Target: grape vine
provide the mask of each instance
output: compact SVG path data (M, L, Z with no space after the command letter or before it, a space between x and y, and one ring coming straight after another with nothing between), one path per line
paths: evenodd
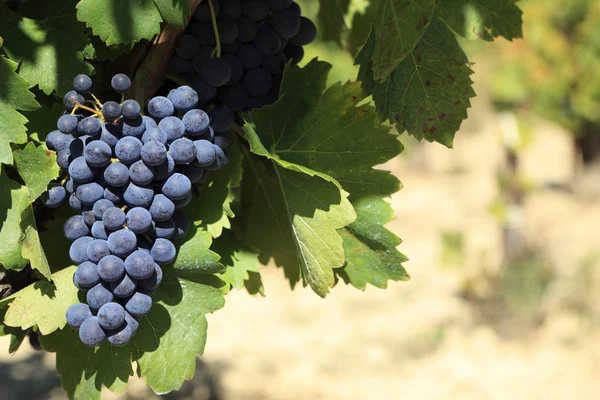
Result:
M9 287L0 298L1 334L11 336L10 352L15 352L28 334L46 351L56 353L57 371L69 398L99 399L102 387L120 393L135 372L158 394L176 390L194 374L196 356L204 351L208 327L206 315L223 307L228 291L244 289L253 295L265 295L260 272L271 261L281 269L292 288L301 283L323 298L343 282L363 290L369 285L385 289L391 282L408 280L399 238L384 226L395 217L385 198L401 189L399 178L377 167L403 152L400 133L450 146L474 95L470 64L456 36L489 41L501 37L511 40L521 36L521 11L512 0L428 0L421 2L373 0L360 12L349 1L311 0L205 0L108 2L71 0L62 2L6 2L0 6L0 221L0 280ZM329 83L332 64L305 55L318 53L327 60L330 52L351 53L358 68L357 81Z

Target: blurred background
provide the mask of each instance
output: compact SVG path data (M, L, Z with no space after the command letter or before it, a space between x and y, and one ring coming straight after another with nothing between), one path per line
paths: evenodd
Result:
M406 149L402 155L383 166L401 178L405 188L390 199L398 218L388 226L405 241L399 249L411 259L405 265L413 279L407 283L391 283L386 291L369 286L364 293L340 284L324 301L305 288L291 292L281 270L268 266L262 271L267 297L252 297L243 291L228 294L225 308L210 316L206 354L199 360L196 377L179 392L163 396L170 399L241 399L252 400L333 399L348 400L377 399L596 399L600 390L600 301L600 109L600 0L529 0L518 2L524 11L524 41L462 42L473 65L476 97L451 150L437 144L419 143L404 134L400 138ZM0 352L0 399L64 399L54 368L54 356L34 351L27 343L13 356ZM330 83L356 78L357 71L348 52L331 43L318 42L308 47L305 62L315 57L334 63ZM133 380L124 395L105 394L108 399L155 399L140 380ZM314 18L319 9L315 1L301 1L303 13ZM355 12L363 12L367 2L353 1L347 23ZM8 338L1 337L0 346L8 349Z

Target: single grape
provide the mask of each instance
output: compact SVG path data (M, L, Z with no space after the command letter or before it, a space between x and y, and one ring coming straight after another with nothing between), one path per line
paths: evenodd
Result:
M92 317L92 313L88 305L83 303L72 304L67 310L66 313L66 320L69 325L74 328L79 328L86 318Z
M46 144L49 149L58 152L68 148L70 144L75 138L70 134L63 133L59 130L55 130L51 132L46 136Z
M299 64L302 60L304 56L304 52L303 47L294 45L290 43L291 44L288 44L284 50L285 55L288 60L292 60L293 65L295 65Z
M72 209L77 210L81 210L83 206L78 198L77 198L75 193L74 193L70 195L69 200L69 205Z
M228 54L223 56L222 58L227 61L230 67L231 73L229 81L228 80L227 85L231 85L237 83L242 79L244 72L243 64L238 56L232 54Z
M215 161L216 157L215 149L211 142L204 140L198 140L193 142L197 150L196 161L199 166L204 167L211 165Z
M301 16L302 12L300 5L294 1L293 1L290 7L292 9L296 11L299 16L300 14Z
M146 128L146 129L157 128L158 125L154 119L148 116L142 116L142 118L145 124Z
M107 229L112 230L117 230L122 228L126 221L126 216L123 210L117 207L108 208L104 213L102 217L102 222Z
M132 334L135 334L139 327L139 322L130 314L126 311L125 316L125 321L130 328L131 326L132 332Z
M137 185L130 181L126 188L123 196L125 201L129 206L134 207L148 207L151 203L153 199L154 195L154 191L151 186L141 185Z
M152 218L150 212L144 208L140 207L134 207L128 211L126 215L126 219L127 227L133 232L138 234L142 234L146 232L151 228L152 222Z
M273 55L264 57L261 64L262 68L268 71L272 75L278 75L282 74L286 63L286 59L284 54L280 52Z
M56 159L57 163L61 169L66 170L68 170L69 163L74 159L71 157L71 153L69 149L63 149L57 153Z
M210 116L211 126L217 133L229 131L228 130L232 127L234 115L230 107L224 106L220 106L210 111L209 116ZM247 80L245 78L244 82Z
M115 282L121 279L125 273L125 269L123 261L119 258L113 255L107 255L101 259L98 263L97 268L97 272L99 276L103 281L108 282Z
M269 3L265 0L245 0L242 5L243 14L248 17L256 21L260 21L265 19L268 15L270 11Z
M61 132L66 133L73 133L77 131L78 120L76 116L68 114L60 116L57 122L57 127Z
M238 40L243 43L248 43L254 40L258 32L258 27L256 21L244 16L237 19L238 33Z
M317 31L316 27L313 22L309 19L304 16L300 17L301 21L300 29L296 35L289 39L289 42L297 46L305 46L311 43L316 39Z
M92 310L95 311L99 310L102 306L113 301L114 297L109 289L109 285L106 283L99 283L94 286L87 292L86 297L87 303Z
M220 148L225 149L229 147L233 141L233 135L229 133L221 133L223 134L216 135L214 138L214 144L220 147Z
M86 345L91 347L100 345L106 336L104 331L98 323L97 317L91 316L84 321L81 325L79 331L79 337L82 343Z
M100 282L100 278L97 272L97 265L89 261L83 261L77 268L73 278L77 285L84 288L90 288L96 285Z
M96 238L97 239L102 239L106 240L108 237L107 231L103 222L101 221L96 221L92 226L91 231L92 237Z
M235 111L240 111L246 109L249 101L249 97L245 88L243 84L239 83L234 85L227 88L223 93L223 103L230 108Z
M220 14L222 18L230 18L234 19L239 18L242 14L242 9L241 0L220 0Z
M103 328L109 330L113 330L119 328L125 321L125 310L120 304L111 302L103 305L98 311L97 316L99 325Z
M171 142L181 137L185 134L185 127L183 122L179 118L172 116L168 116L170 117L166 117L159 122L158 127L164 130L167 134L168 142Z
M114 208L114 204L110 201L105 199L99 199L93 206L93 214L95 218L96 219L101 220L104 214L108 209L113 208Z
M96 220L94 213L92 210L87 210L89 211L83 211L82 213L82 217L86 225L91 229L91 228L93 224Z
M193 58L193 67L199 75L202 71L202 66L204 65L205 61L211 58L214 50L214 46L204 46L200 48L200 49L197 56Z
M131 86L131 82L130 78L126 75L121 73L114 75L112 79L111 80L111 85L113 89L114 90L120 93L124 93L128 90L129 90Z
M82 216L76 215L71 217L64 223L63 228L66 239L73 241L89 234L89 229L84 220Z
M73 87L77 92L81 93L84 93L90 90L92 86L92 81L90 77L84 74L78 74L73 80L72 85L73 83Z
M138 115L137 117L131 119L125 118L122 121L122 132L123 136L129 136L139 138L141 138L146 130L146 125L142 117Z
M107 330L106 332L107 336L107 340L112 346L121 347L126 345L131 339L134 333L133 329L127 324L123 324L119 329L113 330Z
M137 241L136 236L132 231L125 229L120 229L110 234L108 238L108 242L109 248L112 254L119 257L123 257L129 255L135 249Z
M73 90L66 93L63 99L63 103L66 110L68 111L72 111L77 104L84 104L85 102L85 98L75 90Z
M149 166L157 166L161 164L166 160L167 151L166 146L156 140L152 140L143 145L141 152L141 157L144 163Z
M41 196L41 200L44 205L49 208L56 208L60 206L65 202L67 195L65 188L57 185L51 187L45 192Z
M93 167L103 167L109 165L112 154L112 151L109 145L103 141L99 140L94 140L87 145L84 150L84 156L87 164Z
M273 83L271 75L268 71L262 68L257 68L247 72L244 78L244 87L249 95L256 97L266 95L272 88ZM216 127L213 122L213 127L218 131Z
M238 37L239 33L238 28L234 20L225 18L227 19L222 19L218 21L217 25L220 39L222 44L230 44L236 41Z
M174 172L175 168L175 164L173 158L167 153L167 160L160 165L154 168L155 180L160 181L164 180L171 176Z
M106 101L102 106L101 110L103 115L106 120L110 120L111 121L117 119L121 114L121 107L117 102L113 101Z
M88 258L92 262L97 263L105 257L111 254L109 250L107 241L102 239L94 239L88 246L86 253Z
M126 272L131 278L136 279L143 279L147 278L153 274L154 270L154 263L153 258L150 253L146 252L142 250L136 250L126 258L124 263Z
M161 128L157 126L158 127L152 128L147 128L145 132L142 137L142 143L145 144L151 140L155 140L165 145L168 143L168 136L166 132Z
M216 158L214 162L214 163L207 167L205 167L206 170L211 171L215 171L221 169L227 164L227 160L226 156L223 151L219 146L213 145L214 147Z
M231 77L231 69L227 61L223 59L219 58L212 58L205 61L202 67L202 75L205 81L209 84L213 86L218 87L225 85L229 81Z
M121 187L125 185L129 182L129 168L125 165L119 162L112 162L104 171L104 178L109 185L116 187Z
M123 117L129 119L134 119L139 117L140 115L141 109L140 105L137 101L130 99L124 101L121 107Z
M84 183L92 181L96 175L97 170L94 168L89 166L86 161L84 156L81 156L74 159L69 166L68 171L70 176L75 182L80 183Z
M102 129L101 123L99 119L95 117L86 117L78 123L77 131L76 131L78 135L85 135L94 136L100 134Z
M71 260L76 264L80 264L88 260L87 255L87 247L94 239L88 236L84 236L75 240L71 245L69 251L69 255Z
M270 7L272 11L277 12L288 8L292 6L293 0L269 0Z
M175 239L181 238L185 236L190 232L191 223L186 215L178 211L176 211L173 216L173 220L174 220L177 227L177 231L173 237Z
M122 203L124 199L123 198L122 188L114 187L109 186L104 189L103 197L108 200L110 200L114 204L118 204Z
M154 198L150 207L149 211L153 220L159 222L166 221L172 217L175 209L172 201L162 194L157 194Z
M198 94L195 90L188 86L181 86L176 89L170 91L167 97L173 104L175 109L180 112L186 112L196 107L198 103L199 99Z
M135 291L137 286L136 281L131 279L126 273L124 276L116 281L110 283L111 290L116 297L121 298L126 298L132 295Z
M187 112L186 113L181 120L184 126L184 130L190 136L196 136L203 133L208 129L210 124L210 120L208 114L202 110L198 109L194 109Z
M187 164L194 160L196 156L196 149L193 142L186 138L181 138L174 141L170 146L169 152L176 164ZM65 194L66 197L66 191Z
M151 256L157 264L162 265L169 264L175 260L176 256L176 248L170 240L161 238L157 238L154 243L151 249L150 254Z
M181 58L186 59L193 59L198 52L200 48L200 44L197 39L192 35L188 34L184 34L179 37L175 51Z
M296 35L300 31L301 23L300 15L296 13L296 11L288 8L278 12L274 15L272 19L272 23L273 27L279 36L288 39Z
M146 165L142 160L138 160L130 166L129 174L131 181L137 185L146 185L152 182L154 178L154 173L153 168Z
M138 287L143 290L150 291L155 290L159 286L162 281L163 275L162 270L158 264L154 264L154 270L151 276L147 278L138 281Z
M197 183L201 181L204 175L204 169L201 167L194 165L191 164L187 165L183 165L180 170L181 174L182 173L189 178L192 184L193 184Z
M213 28L211 23L198 22L193 24L191 30L192 34L196 37L199 42L200 46L215 46L216 42L216 38L215 37Z
M211 13L210 8L207 1L203 1L197 8L193 15L193 18L198 21L207 22L211 22ZM212 3L215 16L219 17L220 9L220 4L218 0L213 0Z
M210 102L216 95L217 91L215 87L210 85L199 75L194 75L190 84L194 90L198 93L198 100L200 104L204 104Z
M169 99L165 97L161 96L153 97L148 104L148 111L150 115L154 118L162 119L173 114L175 110L173 105Z
M183 198L178 200L174 200L175 210L180 209L186 207L191 202L192 198L192 193L190 192Z
M83 205L87 205L91 206L97 201L104 197L104 190L101 185L95 182L84 184L78 187L76 191L76 195Z
M185 198L191 191L191 184L190 180L186 176L179 173L175 173L170 177L169 177L163 185L162 190L163 194L171 200L177 200Z
M117 124L106 122L102 124L102 131L100 135L100 140L107 143L113 150L116 145L122 136L122 132L120 126Z
M267 30L259 32L253 43L258 51L264 56L274 55L281 50L281 40L278 34L271 30Z
M261 65L262 60L262 56L255 46L251 44L246 44L238 48L236 55L240 60L243 66L244 70L251 70L257 68Z
M126 300L125 305L126 310L133 316L142 316L148 313L152 306L152 301L151 297L145 294L138 292L136 292L132 297Z
M172 237L176 231L176 227L175 222L171 219L161 222L157 222L155 225L155 236L158 238L164 238L166 239Z
M115 154L123 164L129 165L133 163L141 158L141 153L143 144L140 140L134 137L128 136L119 140L115 147Z

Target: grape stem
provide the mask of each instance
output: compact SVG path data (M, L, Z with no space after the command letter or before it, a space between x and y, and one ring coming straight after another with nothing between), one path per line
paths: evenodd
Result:
M77 102L73 108L71 115L74 115L76 110L79 109L83 109L92 112L95 116L102 117L102 113L97 110L93 108L89 107Z
M95 108L98 110L96 111L100 111L103 105L99 100L94 94L90 92L90 94L93 98L96 105Z
M211 15L212 24L216 42L216 46L211 55L211 57L214 57L216 52L216 57L219 58L221 57L221 46L216 17L212 0L208 0L208 3Z

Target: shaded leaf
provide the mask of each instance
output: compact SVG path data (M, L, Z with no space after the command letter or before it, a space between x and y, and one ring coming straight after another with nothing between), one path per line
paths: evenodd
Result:
M250 280L250 272L254 272L258 273L260 269L260 264L257 253L241 245L230 231L227 230L215 241L212 248L221 256L221 263L226 267L226 271L217 276L226 283L226 290L229 291L230 286L238 290L243 288L246 281Z
M463 121L467 116L467 110L470 106L470 98L475 96L470 76L473 72L468 65L468 60L452 32L442 22L434 21L429 27L417 46L411 53L394 71L388 80L383 83L376 82L371 75L369 60L374 49L374 39L372 33L356 61L361 64L359 75L365 96L372 95L381 119L395 123L399 132L406 131L420 140L436 141L451 148L454 136Z
M46 335L64 327L66 323L65 313L69 306L79 302L76 289L72 280L76 267L70 267L52 275L53 283L46 281L38 281L19 291L11 303L5 316L5 324L23 329L31 328L37 326L41 335Z
M437 14L453 31L462 36L469 39L480 39L491 41L498 36L502 36L508 40L512 40L523 36L522 29L522 12L516 4L514 0L437 0Z
M344 18L348 11L350 3L350 0L319 0L319 12L317 16L317 19L319 23L319 30L322 40L327 41L335 41L336 43L341 44L341 37L347 28L345 23Z
M15 150L14 155L17 168L26 185L29 195L30 202L34 201L44 192L51 181L58 177L60 169L56 163L56 153L47 149L45 146L36 147L35 144L30 142L23 149Z
M47 134L56 129L57 120L64 111L63 105L54 102L51 107L43 106L34 111L21 113L29 120L26 125L28 140L34 142L39 145L45 142Z
M381 198L372 197L361 199L353 203L357 214L357 221L339 231L344 239L344 247L346 255L346 263L342 269L337 270L344 280L359 289L364 290L368 283L380 288L387 288L388 280L406 280L410 278L401 264L408 259L395 248L402 242L397 236L383 226L394 219L394 212L390 205Z
M222 272L225 268L219 261L219 255L210 250L212 239L209 233L201 229L194 229L189 234L188 238L182 239L179 244L176 260L174 262L174 269L189 271L211 274Z

